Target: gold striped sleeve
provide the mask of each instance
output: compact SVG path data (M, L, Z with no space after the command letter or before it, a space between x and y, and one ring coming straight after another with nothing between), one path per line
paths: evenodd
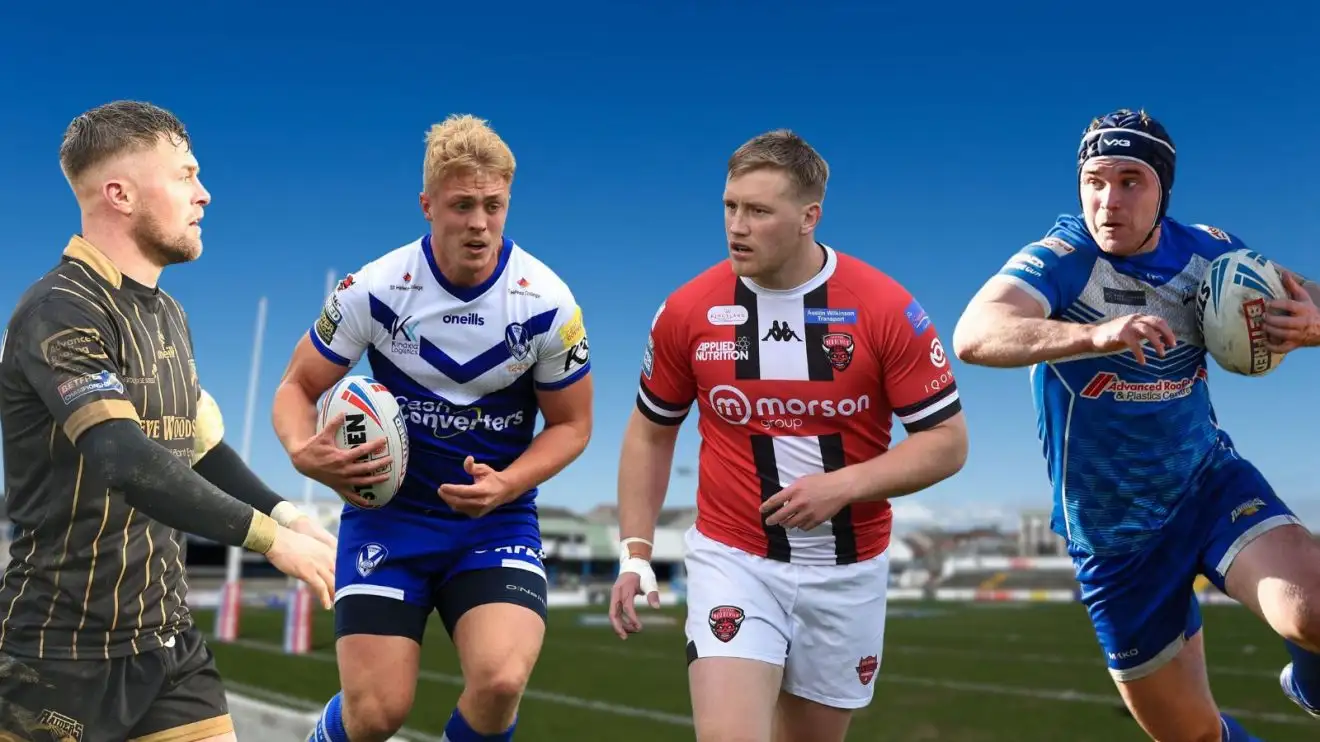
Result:
M114 419L125 419L140 423L139 415L134 405L129 401L120 399L96 400L83 406L68 417L63 426L66 436L75 443L80 435L97 424Z
M134 738L129 742L197 742L232 733L234 729L231 717L227 714L152 733L141 737Z

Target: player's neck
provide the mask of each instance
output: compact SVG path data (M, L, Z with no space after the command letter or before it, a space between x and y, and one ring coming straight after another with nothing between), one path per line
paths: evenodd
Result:
M827 260L824 249L812 238L808 238L794 252L792 257L774 273L754 277L753 281L763 288L776 291L791 290L808 282L825 267Z
M480 285L491 277L499 266L501 246L497 247L490 260L481 268L475 271L446 255L441 251L436 249L433 244L431 249L436 266L445 280L454 286L466 288Z
M155 288L163 268L147 258L135 239L125 231L106 224L96 218L84 215L81 236L108 258L123 275L149 288Z

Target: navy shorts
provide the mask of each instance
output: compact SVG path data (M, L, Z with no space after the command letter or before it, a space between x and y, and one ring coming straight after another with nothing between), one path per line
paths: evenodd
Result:
M1228 570L1241 550L1258 536L1281 526L1301 523L1274 491L1254 465L1243 459L1232 459L1208 473L1204 484L1145 547L1135 553L1103 556L1073 553L1073 562L1081 588L1080 597L1089 614L1112 675L1118 681L1132 681L1148 675L1168 663L1203 626L1194 586L1197 575L1203 575L1222 591Z
M399 504L376 510L345 508L339 528L335 602L336 636L359 634L406 636L420 643L431 611L437 611L451 636L459 618L470 609L486 603L510 603L525 606L546 619L547 586L539 528L534 512L494 512L478 519Z

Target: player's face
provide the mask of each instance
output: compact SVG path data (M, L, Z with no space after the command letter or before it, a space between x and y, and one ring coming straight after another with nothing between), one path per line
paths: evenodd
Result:
M1088 228L1101 249L1114 255L1130 255L1141 251L1159 212L1161 189L1157 177L1149 167L1132 161L1108 158L1094 158L1084 165L1080 181L1081 199Z
M128 163L125 187L131 190L134 202L131 218L132 235L145 256L155 265L163 266L191 261L200 256L202 249L200 222L211 197L198 177L199 165L188 145L179 140L162 137L154 148L134 155Z
M423 193L420 198L423 212L432 225L432 248L436 255L437 263L451 281L478 283L489 276L497 262L510 198L510 182L503 177L483 171L463 171L446 176L433 193Z
M727 180L724 192L724 219L730 259L735 274L752 278L773 276L798 254L804 235L809 234L819 217L820 203L805 203L798 198L789 177L781 171L767 168L752 171Z

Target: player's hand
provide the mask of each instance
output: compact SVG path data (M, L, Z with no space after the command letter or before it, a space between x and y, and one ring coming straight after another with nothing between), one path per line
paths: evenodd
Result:
M777 525L789 529L811 530L834 517L852 500L841 479L827 474L814 474L800 478L765 501L761 507L762 515L769 514L765 521L767 525Z
M1177 344L1177 339L1165 320L1151 315L1134 314L1117 318L1094 326L1091 332L1091 344L1097 353L1110 353L1127 349L1131 350L1139 364L1146 364L1146 352L1143 345L1148 342L1161 359L1165 356L1167 349Z
M319 541L333 549L337 549L337 539L309 515L302 515L289 524L289 529Z
M655 610L661 607L657 581L649 561L637 558L623 560L620 573L611 591L609 613L609 618L614 631L621 639L626 640L629 634L640 632L643 628L635 607L635 598L639 595L646 595L648 605Z
M327 422L324 428L291 452L291 460L296 470L308 477L327 486L343 496L351 496L355 486L371 485L387 481L389 477L387 469L393 460L387 456L368 461L363 457L383 451L388 444L388 440L383 438L349 449L340 449L336 442L336 435L346 416L342 413Z
M335 581L335 550L314 538L282 526L278 528L274 543L265 556L281 572L306 583L327 610L332 609Z
M1300 347L1320 345L1320 309L1295 275L1287 271L1282 271L1282 282L1290 298L1269 301L1263 320L1270 350L1275 353L1287 353Z
M475 462L471 455L464 460L464 469L474 480L472 484L442 484L438 491L441 498L454 510L474 518L482 517L510 499L513 493L501 472L485 464Z

